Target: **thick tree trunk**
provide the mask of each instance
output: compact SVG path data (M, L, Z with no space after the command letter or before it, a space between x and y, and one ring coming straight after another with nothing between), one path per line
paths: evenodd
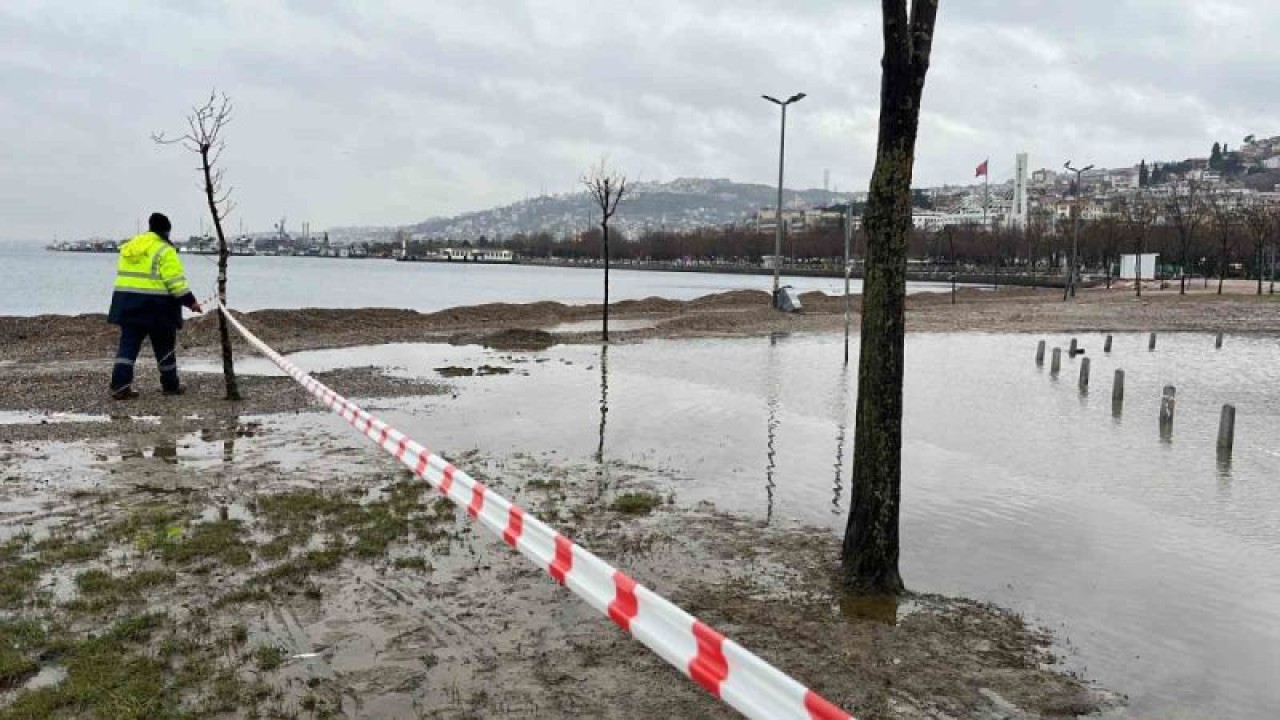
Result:
M904 589L898 567L905 323L906 248L912 229L911 182L922 92L926 78L938 0L915 0L909 19L905 0L882 0L884 51L882 63L881 108L877 154L864 221L867 243L852 484L851 510L842 549L844 583L854 590L871 594L896 594Z
M225 306L226 302L227 268L229 249L227 245L215 196L209 157L209 146L201 146L202 166L206 183L205 187L207 200L219 242L219 252L217 286L218 302ZM220 307L219 312L219 332L225 389L225 400L237 401L241 399L234 369L233 354L228 325Z

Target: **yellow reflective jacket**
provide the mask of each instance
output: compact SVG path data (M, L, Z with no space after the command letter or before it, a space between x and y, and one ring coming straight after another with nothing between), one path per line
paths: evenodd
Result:
M181 305L193 306L195 301L186 279L182 263L174 246L154 232L146 232L131 239L120 248L114 291L108 321L117 324L145 325L159 327L182 327Z

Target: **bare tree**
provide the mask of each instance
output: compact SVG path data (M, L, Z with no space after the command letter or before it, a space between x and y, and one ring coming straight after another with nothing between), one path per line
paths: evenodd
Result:
M581 180L601 213L600 225L603 238L602 254L604 263L604 296L602 330L602 340L608 342L610 242L609 223L621 201L628 192L627 178L607 167L606 161L602 159L598 166L593 167Z
M1202 223L1204 218L1201 206L1201 188L1197 181L1191 180L1187 182L1185 195L1176 183L1172 188L1172 194L1165 207L1165 216L1177 231L1181 265L1180 276L1180 294L1186 294L1187 280L1186 276L1196 231Z
M1212 216L1214 228L1218 235L1219 246L1218 269L1219 278L1217 294L1222 294L1230 256L1236 241L1235 230L1239 220L1239 209L1235 206L1234 199L1224 192L1209 192L1208 197L1208 203Z
M234 204L230 201L231 187L224 188L224 171L218 164L226 145L221 133L231 120L232 107L228 96L215 90L204 104L192 108L191 114L187 116L188 130L180 137L169 138L162 132L153 133L152 140L161 144L178 144L200 156L203 189L219 242L217 292L219 303L219 329L226 398L233 401L241 399L234 369L232 348L224 309L226 301L227 267L229 252L222 223L234 208Z
M930 59L939 0L912 0L909 12L907 0L882 0L883 53L878 146L864 222L867 244L850 515L841 550L844 582L855 591L874 594L897 594L904 589L898 566L904 360L907 244L912 232L912 177L922 95Z
M1144 192L1140 191L1133 196L1121 202L1120 207L1126 231L1132 241L1136 256L1135 288L1137 297L1142 296L1142 258L1145 253L1148 236L1152 227L1159 215L1159 207L1148 198Z
M1253 261L1255 266L1257 287L1256 294L1263 295L1263 280L1265 261L1265 253L1268 241L1272 238L1275 232L1276 215L1274 209L1270 206L1261 202L1252 202L1244 207L1241 212L1243 223L1253 244Z

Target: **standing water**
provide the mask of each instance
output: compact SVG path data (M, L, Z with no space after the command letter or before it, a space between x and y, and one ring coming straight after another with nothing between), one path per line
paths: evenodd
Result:
M1076 384L1080 357L1066 357L1057 379L1034 363L1036 337L1023 335L913 335L908 336L903 492L902 571L909 588L986 599L1024 614L1055 631L1074 670L1130 697L1125 716L1140 718L1269 718L1280 702L1280 499L1280 369L1276 340L1230 336L1220 352L1208 334L1164 335L1156 352L1148 352L1145 335L1116 335L1111 354L1101 353L1103 336L1080 336L1094 379L1086 394ZM682 504L712 500L718 507L772 521L796 520L841 532L847 515L857 358L843 369L840 336L802 335L747 339L649 342L607 349L576 345L513 357L473 347L398 345L299 354L295 359L309 369L377 363L406 375L431 377L440 365L513 364L529 373L461 379L456 399L427 399L409 409L388 402L387 419L447 456L477 447L489 453L527 453L571 462L622 461L662 470ZM1214 451L1219 410L1228 401L1238 408L1235 448L1230 461L1220 461ZM1171 435L1163 439L1157 423L1163 386L1177 386L1176 417ZM1110 380L1118 367L1126 371L1125 405L1114 415ZM1051 337L1048 344L1066 348L1068 337ZM266 371L265 363L249 362L246 371Z

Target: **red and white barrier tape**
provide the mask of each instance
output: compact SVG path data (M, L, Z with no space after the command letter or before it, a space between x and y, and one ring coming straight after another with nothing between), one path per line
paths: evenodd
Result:
M488 488L434 453L311 377L247 330L221 303L228 321L246 340L334 412L466 511L469 515L616 624L699 685L746 716L753 719L852 720L852 716L602 560Z

